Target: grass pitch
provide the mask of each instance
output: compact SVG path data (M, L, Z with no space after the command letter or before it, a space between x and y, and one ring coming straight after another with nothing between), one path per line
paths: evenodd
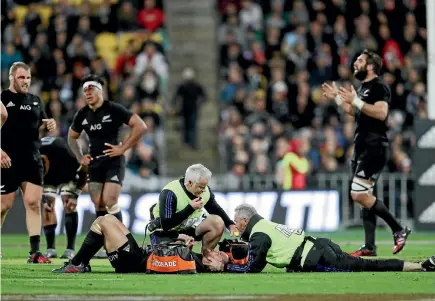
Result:
M245 299L260 299L280 300L276 295L287 295L287 298L281 300L290 300L290 297L303 300L391 300L435 300L435 273L401 273L395 272L371 273L286 273L282 270L268 266L263 273L246 275L225 274L169 275L115 274L108 260L91 260L92 274L72 274L60 275L51 273L52 269L61 266L64 260L56 259L49 265L34 265L26 264L28 253L28 237L24 235L1 235L1 250L3 254L1 261L1 288L2 300L25 300L27 295L30 300L170 300L181 299L186 295L190 295L189 300ZM377 236L379 257L391 257L417 261L421 261L435 254L435 233L431 232L412 234L405 249L398 255L392 256L392 236L384 230L379 230ZM319 237L329 237L346 251L352 251L359 247L363 237L361 230L325 234L313 234ZM65 245L65 237L57 236L56 243L58 253L62 253ZM85 236L79 236L75 247L78 249ZM137 235L137 240L140 245L143 238ZM45 249L44 239L40 248Z

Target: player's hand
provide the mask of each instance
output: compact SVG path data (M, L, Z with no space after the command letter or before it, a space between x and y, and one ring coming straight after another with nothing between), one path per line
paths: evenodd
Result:
M42 121L45 125L45 126L50 132L56 129L56 121L52 118L48 119L42 119Z
M1 168L10 168L12 164L10 158L6 152L0 149L1 153Z
M230 234L230 236L233 236L238 237L240 234L238 228L237 229L236 225L233 224L229 226Z
M84 155L80 161L81 166L82 165L87 166L91 163L91 161L94 159L88 154L86 155Z
M51 204L45 203L44 203L43 207L45 211L50 212L54 211L53 210L53 208L49 205Z
M193 247L195 242L193 237L183 234L179 234L178 237L178 239L183 240L185 243L186 247L190 248Z
M322 84L323 95L330 100L334 100L338 94L339 92L339 91L335 83L336 82L333 82L331 87L329 84L325 83Z
M340 87L339 92L339 94L343 102L348 102L346 103L352 104L353 101L356 96L356 92L353 86L352 85L350 90L343 88L345 87Z
M109 147L109 149L104 150L103 153L110 157L114 157L123 155L125 151L125 149L120 145L114 145L107 143L105 143L105 146Z
M202 208L203 204L202 198L198 197L200 198L195 198L195 199L190 201L190 204L195 210L200 209Z

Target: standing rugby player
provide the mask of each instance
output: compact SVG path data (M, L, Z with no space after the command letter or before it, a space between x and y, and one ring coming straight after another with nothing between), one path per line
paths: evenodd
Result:
M351 196L354 201L360 204L362 208L363 224L365 232L365 245L350 255L356 256L377 256L375 242L376 216L382 217L392 230L394 241L393 254L397 254L402 250L411 231L407 228L403 228L381 200L373 195L373 188L387 160L389 141L387 135L388 128L387 123L391 94L389 88L379 77L382 66L382 60L379 55L365 49L354 63L354 76L362 83L357 93L352 86L351 91L343 88L336 89L335 83L332 87L325 83L322 87L326 97L337 102L347 114L355 116L356 122L354 156L351 163L353 177L351 185Z
M88 75L82 79L83 91L86 98L87 105L78 111L69 130L68 143L72 151L81 165L88 166L88 188L91 198L94 203L97 217L110 213L122 221L121 211L118 202L125 173L125 161L124 152L136 144L147 127L137 114L134 114L122 106L114 102L103 100L103 81L97 75ZM90 154L84 155L78 140L83 130L89 137ZM118 138L120 129L123 124L128 125L131 129L131 133L121 145Z
M26 211L26 223L30 238L30 255L27 263L50 263L50 260L43 256L39 250L40 244L41 222L41 207L43 175L43 168L39 150L40 146L39 129L43 124L50 132L56 128L56 122L52 119L47 119L43 106L39 97L28 93L31 82L31 74L29 66L21 62L16 62L11 67L9 73L10 87L6 90L1 92L1 99L7 111L8 117L1 130L1 224L3 224L8 211L14 203L17 189L21 188Z
M60 194L64 207L65 227L67 238L67 244L65 252L59 257L70 259L74 256L74 249L78 223L78 215L76 210L77 200L82 190L86 183L87 175L87 166L80 166L75 157L69 149L68 145L65 139L60 137L45 137L41 139L42 144L40 150L44 168L43 210L43 226L47 244L47 251L45 255L48 258L55 258L58 256L55 248L55 230L57 226L57 219L54 208L57 194Z

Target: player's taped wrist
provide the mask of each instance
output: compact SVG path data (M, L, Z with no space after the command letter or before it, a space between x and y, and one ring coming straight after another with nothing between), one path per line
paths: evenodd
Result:
M335 96L335 101L338 106L340 106L342 104L343 100L342 100L340 95L337 94L336 98Z
M361 111L362 107L364 106L365 102L360 99L357 95L355 95L352 101L352 104Z

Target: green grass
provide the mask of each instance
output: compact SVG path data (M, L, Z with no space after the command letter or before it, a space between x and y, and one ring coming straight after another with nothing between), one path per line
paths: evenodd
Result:
M29 265L25 263L28 255L28 238L24 235L3 235L1 238L3 258L1 262L1 282L2 294L103 294L116 295L153 294L157 295L168 294L186 294L190 295L205 294L243 295L250 294L340 294L353 293L357 294L384 293L407 294L426 293L435 294L435 273L299 273L289 274L269 266L260 274L243 275L219 274L173 275L115 274L107 260L95 260L91 261L93 272L88 274L59 275L51 273L51 269L62 266L63 260L57 259L50 265ZM410 260L424 260L435 253L435 234L431 233L414 233L402 253L395 257ZM357 242L361 241L363 235L360 230L317 235L331 238L342 246L345 251L351 251L358 247ZM379 242L378 253L381 257L393 257L391 253L392 243L391 235L383 230L379 230L377 238ZM63 252L65 244L65 237L59 236L56 241L59 253ZM84 237L77 238L77 250ZM136 237L138 242L142 243L142 237Z

